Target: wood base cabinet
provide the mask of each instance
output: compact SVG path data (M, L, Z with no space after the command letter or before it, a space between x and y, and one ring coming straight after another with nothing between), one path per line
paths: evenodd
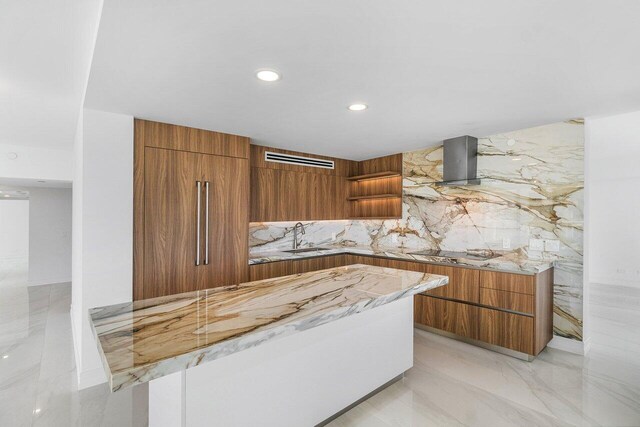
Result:
M348 265L346 255L335 255L333 256L328 256L298 260L279 261L253 265L249 266L249 280L251 281L267 279L289 275L293 274L297 274Z
M454 302L449 300L420 295L414 296L414 322L452 333L464 337L474 339L478 339L478 307L473 305Z
M507 273L452 266L447 266L371 256L349 255L325 256L306 260L284 261L250 266L250 280L256 280L334 267L339 265L364 264L449 276L448 284L414 297L414 321L417 326L422 325L462 337L509 349L534 357L543 350L552 337L553 268L535 275Z
M465 338L469 338L534 356L540 353L551 339L553 334L553 268L534 275L518 274L451 266L447 266L360 255L347 255L349 263L358 263L416 271L449 276L449 284L415 296L414 311L415 323L448 332Z
M534 355L534 318L530 316L526 316L502 311L484 308L478 308L479 316L479 340L491 344L528 354Z

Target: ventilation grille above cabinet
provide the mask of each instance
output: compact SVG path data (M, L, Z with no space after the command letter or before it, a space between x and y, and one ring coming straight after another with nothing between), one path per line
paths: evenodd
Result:
M265 154L265 161L272 162L297 165L300 166L314 167L328 169L334 169L334 161L329 160L298 156L266 151Z

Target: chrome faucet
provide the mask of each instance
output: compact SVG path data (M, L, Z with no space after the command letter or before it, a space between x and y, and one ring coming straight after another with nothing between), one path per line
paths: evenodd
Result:
M293 249L295 250L297 249L299 244L298 241L298 228L299 226L301 230L301 234L305 235L305 231L304 226L301 222L299 222L295 224L294 229L293 228L294 234Z

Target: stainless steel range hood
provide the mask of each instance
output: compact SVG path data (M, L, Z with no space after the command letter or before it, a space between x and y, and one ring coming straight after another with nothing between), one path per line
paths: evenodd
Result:
M443 181L436 183L439 185L479 185L481 180L477 178L477 153L478 139L469 135L448 139L443 142Z

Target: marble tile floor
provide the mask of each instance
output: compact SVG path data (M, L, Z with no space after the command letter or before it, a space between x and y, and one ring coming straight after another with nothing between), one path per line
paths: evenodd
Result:
M367 400L332 422L330 426L557 426L573 425L640 426L640 360L620 354L614 359L609 353L593 351L588 358L548 348L534 362L530 363L421 331L415 331L415 365L403 379ZM11 334L6 333L5 323L0 324L0 426L142 426L147 424L147 388L143 386L111 394L105 384L78 392L75 383L75 371L69 311L71 289L69 283L37 287L25 287L26 295L13 300L16 305L26 304L27 308L19 312L27 316Z
M586 357L548 348L533 362L529 363L421 331L416 331L414 343L414 366L403 379L362 403L330 424L332 427L349 426L514 426L576 425L581 426L640 426L640 289L621 286L591 284L590 316L591 350Z
M106 384L79 391L76 386L76 376L70 317L71 285L67 283L45 286L7 288L0 290L0 379L0 427L37 426L143 426L147 424L147 386L141 386L121 393L111 394ZM10 314L19 314L10 320L7 314L7 307L15 307Z
M592 351L609 354L613 358L622 357L640 360L640 286L627 286L591 283L589 289L590 293L589 316L589 334Z

